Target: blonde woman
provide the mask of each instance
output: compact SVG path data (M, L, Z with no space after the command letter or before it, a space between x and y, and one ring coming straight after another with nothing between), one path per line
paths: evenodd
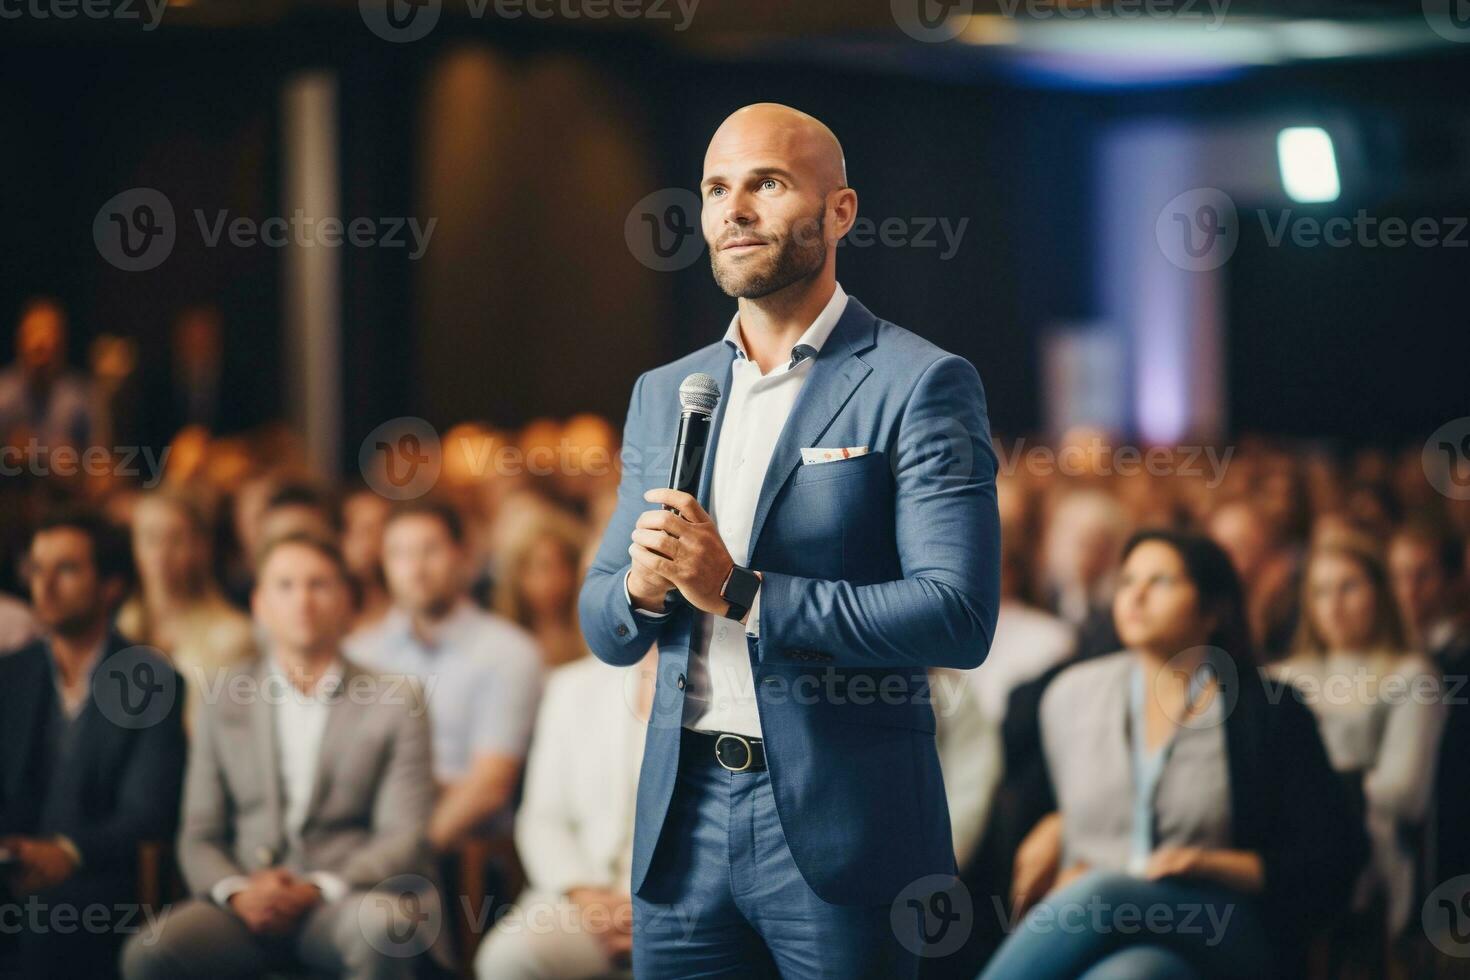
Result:
M523 523L506 536L496 561L496 610L535 635L547 667L555 667L579 658L587 652L577 619L577 602L581 581L581 556L587 540L586 529L578 520L562 511L546 506L529 511Z
M1359 794L1373 848L1372 863L1359 882L1356 905L1361 911L1381 889L1387 904L1387 933L1391 939L1401 932L1413 905L1416 856L1403 834L1424 824L1447 710L1438 676L1426 658L1409 648L1383 563L1372 541L1353 534L1339 533L1323 537L1309 553L1303 578L1300 621L1292 655L1270 669L1274 678L1291 683L1315 715L1332 766Z
M188 692L186 724L196 715L201 698L209 695L226 668L250 657L254 648L251 622L223 598L210 570L211 521L201 502L175 489L158 489L139 498L132 518L132 543L139 584L138 591L123 604L117 616L117 629L134 642L151 646L166 654L187 682Z

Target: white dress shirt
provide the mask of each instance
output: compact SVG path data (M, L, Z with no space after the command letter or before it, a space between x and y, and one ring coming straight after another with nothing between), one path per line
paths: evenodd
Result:
M778 440L816 356L843 314L849 297L838 283L829 301L792 348L790 360L765 374L748 356L741 337L738 311L732 319L723 340L736 352L713 464L708 510L734 563L748 566L751 529L764 478ZM691 652L683 716L684 727L707 731L731 732L759 738L761 731L746 636L759 636L759 590L742 630L738 622L712 614L702 614L700 649Z
M311 692L306 693L294 686L275 658L271 656L267 685L258 695L273 699L274 742L277 766L282 792L284 830L289 841L297 845L309 813L327 722L343 679L343 667L340 660L328 668ZM317 886L327 903L339 900L349 892L346 882L335 874L317 872L306 874L306 880ZM227 905L231 897L248 886L249 878L242 876L232 876L221 880L212 888L212 896L219 905Z

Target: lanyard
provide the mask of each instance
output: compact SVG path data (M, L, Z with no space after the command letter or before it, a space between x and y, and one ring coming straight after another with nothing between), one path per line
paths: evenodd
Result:
M1132 667L1129 712L1133 781L1131 841L1128 869L1130 873L1141 875L1154 848L1154 801L1162 774L1177 737L1177 729L1169 735L1165 742L1151 753L1147 750L1144 702L1145 692L1142 666L1136 659ZM1191 675L1185 717L1189 717L1203 688L1213 675L1212 671L1198 669Z

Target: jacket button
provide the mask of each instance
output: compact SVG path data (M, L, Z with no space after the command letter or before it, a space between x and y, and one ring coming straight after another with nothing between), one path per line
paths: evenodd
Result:
M684 690L686 686L686 676L682 673L678 675L676 682L676 687L680 690Z
M629 630L627 626L623 624L618 624L615 629L616 634L621 637L629 635Z

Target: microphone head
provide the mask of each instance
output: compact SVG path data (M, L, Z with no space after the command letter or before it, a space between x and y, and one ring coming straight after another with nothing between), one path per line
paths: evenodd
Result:
M693 373L685 378L679 387L679 398L681 406L684 410L708 415L712 415L720 397L720 387L713 377L705 373Z

